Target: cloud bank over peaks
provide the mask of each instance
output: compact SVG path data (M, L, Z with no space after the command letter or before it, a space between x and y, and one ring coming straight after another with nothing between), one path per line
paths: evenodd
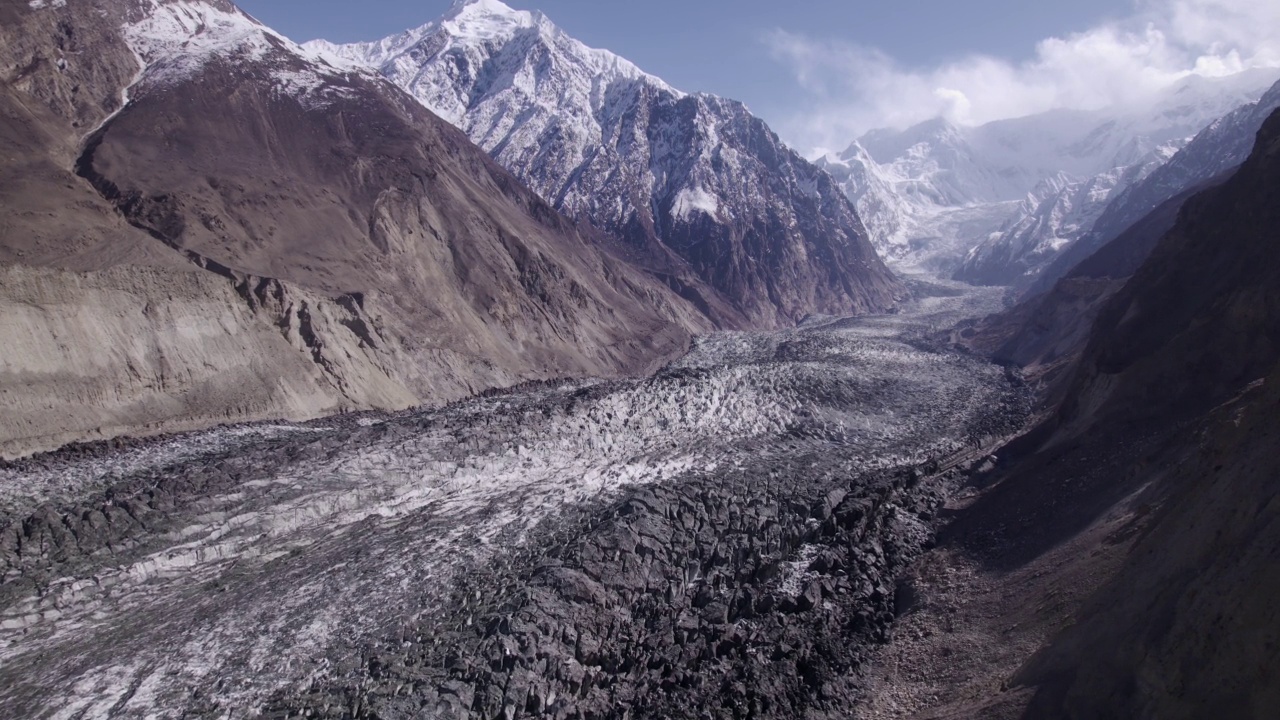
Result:
M791 70L809 99L788 116L773 119L781 134L803 152L813 155L844 148L852 139L875 127L903 127L938 116L968 126L1060 108L1091 110L1141 103L1188 76L1221 77L1256 68L1280 68L1280 3L1275 0L1138 0L1127 18L1110 21L1083 32L1040 40L1032 57L1021 62L975 54L933 68L910 69L876 48L775 30L764 38L773 57Z

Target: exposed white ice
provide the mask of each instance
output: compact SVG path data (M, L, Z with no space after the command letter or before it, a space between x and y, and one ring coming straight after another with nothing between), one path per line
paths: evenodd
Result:
M719 211L719 202L717 197L711 193L701 188L686 188L676 195L672 212L674 217L681 220L688 220L695 212L702 212L714 218Z

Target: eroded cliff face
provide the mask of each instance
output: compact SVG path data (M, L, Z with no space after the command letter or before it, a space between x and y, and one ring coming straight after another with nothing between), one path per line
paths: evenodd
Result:
M363 309L347 298L334 299L269 280L237 288L220 276L195 269L179 270L126 266L84 273L47 268L13 266L0 269L0 335L5 338L0 376L0 396L6 409L0 452L12 456L76 441L156 429L180 430L243 419L264 419L285 415L308 418L360 407L408 407L418 399L396 372L397 353L388 351ZM454 377L454 393L466 390Z
M341 409L388 408L443 401L528 379L644 372L687 348L691 333L711 326L703 314L660 281L615 258L474 147L464 136L380 78L333 69L224 2L97 1L60 4L8 4L3 10L0 109L7 121L0 137L0 261L4 262L6 320L21 339L0 348L2 390L29 411L0 428L0 453L48 448L71 439L273 416L306 417ZM200 329L169 339L174 329Z

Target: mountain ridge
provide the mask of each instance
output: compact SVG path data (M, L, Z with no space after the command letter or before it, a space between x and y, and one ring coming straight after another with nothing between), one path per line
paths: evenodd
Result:
M1220 79L1191 76L1163 93L1148 106L1089 111L1059 110L967 128L937 117L903 130L872 130L853 142L846 151L821 158L819 164L838 176L868 226L879 230L874 242L882 254L908 266L922 264L944 274L989 283L1026 285L1080 234L1078 228L1043 225L1033 243L1016 237L1016 226L1035 222L1035 210L1017 207L1041 183L1063 172L1081 186L1141 177L1213 121L1262 95L1276 79L1277 70L1259 69ZM1088 229L1100 208L1096 206L1079 223ZM1056 202L1071 203L1070 193L1065 193Z
M3 140L21 151L3 160L40 171L25 182L0 183L5 221L28 231L5 235L0 256L14 265L0 299L23 341L7 345L0 388L13 412L0 429L0 451L19 454L77 439L246 419L307 418L353 409L394 409L449 400L530 379L644 373L687 349L692 333L711 328L699 311L664 284L606 252L590 234L557 213L453 129L381 77L330 66L221 0L137 3L99 0L19 9L3 31L7 66L21 69L1 85L4 106L47 134L41 144ZM37 318L21 308L42 297L68 345L110 348L97 354L72 353L54 362ZM68 223L20 210L32 203L71 207L82 222ZM172 308L161 313L146 288L155 285L153 267L164 273ZM221 320L198 327L189 320L221 308ZM75 418L57 409L68 404L96 408ZM34 288L30 265L51 269ZM160 332L170 322L184 332Z
M1280 82L1268 89L1256 102L1244 104L1219 118L1200 131L1167 162L1117 195L1100 214L1088 233L1046 268L1036 282L1026 289L1027 296L1046 292L1055 281L1068 273L1073 267L1101 249L1142 217L1162 204L1194 187L1208 182L1242 164L1251 151L1257 134L1270 112L1280 106Z
M719 299L742 317L715 316L720 325L769 327L794 324L811 313L846 314L889 309L905 292L872 250L854 210L826 175L789 149L740 103L710 95L682 93L609 52L587 48L539 14L516 11L494 0L455 5L444 18L383 41L343 46L313 42L308 46L347 63L354 58L389 77L426 106L453 120L479 145L560 211L609 233L706 303Z

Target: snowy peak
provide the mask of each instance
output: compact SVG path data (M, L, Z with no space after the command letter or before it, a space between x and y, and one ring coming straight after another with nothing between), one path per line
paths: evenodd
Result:
M1013 283L1077 239L1101 207L1096 199L1122 191L1211 122L1241 105L1256 100L1277 77L1275 68L1220 78L1189 77L1160 93L1125 106L1093 111L1058 110L971 127L961 127L938 117L905 129L881 129L868 132L837 158L827 157L822 163L839 179L867 225L880 252L907 264L922 264L949 272L963 263L983 262L982 282ZM966 268L965 277L979 277L976 267ZM1023 263L1024 250L1035 255L1029 263Z
M497 0L462 0L453 4L450 10L437 22L440 26L448 29L455 37L486 40L508 37L515 32L543 24L551 25L540 12L518 11Z
M273 81L275 90L294 97L308 107L323 106L346 94L344 73L329 65L320 54L307 50L243 12L232 3L221 0L144 0L129 9L122 26L124 39L142 67L134 86L141 89L168 87L190 78L211 62L223 62L238 66L253 65L265 68Z
M459 87L484 85L492 91L522 95L535 105L558 101L558 94L567 94L568 105L585 97L597 104L603 101L604 91L615 83L639 81L679 96L680 92L618 55L590 47L568 35L542 13L513 9L497 0L467 0L453 5L442 17L415 29L375 41L340 46L318 39L304 45L339 67L372 68L387 76L455 126L466 129L468 111L481 97L444 92L444 85ZM480 77L489 72L494 77Z
M536 27L542 19L541 13L518 11L496 0L457 0L443 16L419 27L373 42L337 44L321 39L305 42L304 46L347 62L354 61L363 64L378 64L408 50L432 34L443 34L460 39L484 41L505 40L521 30Z
M373 68L459 129L555 208L605 231L688 296L718 322L732 327L789 325L812 313L844 314L888 308L902 289L875 255L851 205L827 175L786 147L769 128L739 103L709 95L683 93L611 52L591 48L570 36L541 14L513 10L495 0L475 0L455 5L439 20L378 42L339 46L317 42L308 46L341 62Z
M452 38L455 45L469 45L482 44L493 47L509 43L519 35L534 35L544 46L581 62L610 80L621 79L643 79L664 87L669 87L661 79L646 73L629 61L607 50L592 48L568 35L541 12L515 10L497 0L459 0L445 16L435 23L425 26L420 37L424 38L434 30Z
M860 146L877 162L885 164L910 154L924 154L930 151L945 148L958 149L966 144L960 128L944 118L938 117L918 124L902 131L895 131L891 129L876 129L865 134L854 144Z

